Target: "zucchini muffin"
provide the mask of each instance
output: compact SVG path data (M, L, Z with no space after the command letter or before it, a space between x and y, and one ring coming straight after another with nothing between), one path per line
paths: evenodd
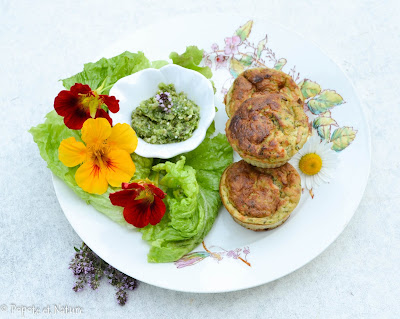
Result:
M286 96L286 98L296 103L302 107L304 100L303 96L299 88L292 78L284 72L268 68L252 68L254 69L249 69L243 72L236 78L225 97L224 102L226 106L226 112L229 118L231 117L244 101L252 97L272 93L280 93Z
M271 169L254 167L242 160L232 164L223 173L220 183L220 193L223 204L236 222L244 227L255 231L268 230L278 227L286 221L299 202L301 194L301 181L299 175L292 165L288 163L278 168Z
M229 119L226 124L226 134L229 142L233 148L246 162L259 167L269 168L278 167L286 163L304 144L307 140L310 133L310 128L308 123L308 119L303 109L303 105L286 98L286 96L281 94L266 94L246 99Z

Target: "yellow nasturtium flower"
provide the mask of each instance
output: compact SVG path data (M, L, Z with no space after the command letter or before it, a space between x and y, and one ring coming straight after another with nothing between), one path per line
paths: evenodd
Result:
M59 158L62 163L68 167L72 167L82 164L76 172L75 179L79 187L88 193L101 194L105 193L109 185L120 188L122 183L128 183L135 172L135 166L130 155L136 149L138 140L135 131L127 124L122 124L118 123L113 128L105 118L98 118L94 119L90 118L84 122L81 132L82 134L82 140L86 143L78 142L73 136L62 141L59 147Z

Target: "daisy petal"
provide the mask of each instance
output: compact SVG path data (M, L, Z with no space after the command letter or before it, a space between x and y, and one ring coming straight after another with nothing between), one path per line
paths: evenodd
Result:
M312 178L310 176L306 176L305 180L306 188L308 189L312 189Z

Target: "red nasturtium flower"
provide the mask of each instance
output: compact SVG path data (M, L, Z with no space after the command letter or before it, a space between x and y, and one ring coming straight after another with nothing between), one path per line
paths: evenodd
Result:
M110 112L115 113L119 111L119 101L113 96L103 95L99 94L103 88L101 86L98 90L93 90L87 85L77 83L68 90L61 91L55 99L54 104L54 108L59 115L64 117L64 123L68 128L77 130L81 129L85 121L90 118L106 118L112 126L112 121L107 112L102 107L103 103L107 106Z
M165 213L166 207L162 199L167 195L160 189L151 183L141 182L129 183L122 183L122 190L109 195L110 200L113 205L124 207L123 214L124 217L127 222L138 228L143 228L149 224L154 225L158 224L161 220Z

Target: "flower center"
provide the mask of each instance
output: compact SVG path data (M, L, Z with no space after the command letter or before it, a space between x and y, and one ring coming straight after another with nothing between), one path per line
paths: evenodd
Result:
M135 198L135 200L144 199L150 204L153 203L154 199L154 195L153 194L149 188L145 188L147 189L141 191L139 195Z
M96 115L97 110L103 103L98 94L97 93L92 91L88 94L84 95L85 94L78 94L81 95L80 102L83 107L89 109L90 115L93 119Z
M96 165L100 166L105 162L107 161L107 155L109 151L108 145L105 143L101 143L103 144L98 144L90 146L89 149L90 153L90 157L95 161Z
M307 175L314 175L318 173L321 170L322 166L322 160L320 156L314 153L310 153L305 155L300 159L299 163L299 167L302 172Z

